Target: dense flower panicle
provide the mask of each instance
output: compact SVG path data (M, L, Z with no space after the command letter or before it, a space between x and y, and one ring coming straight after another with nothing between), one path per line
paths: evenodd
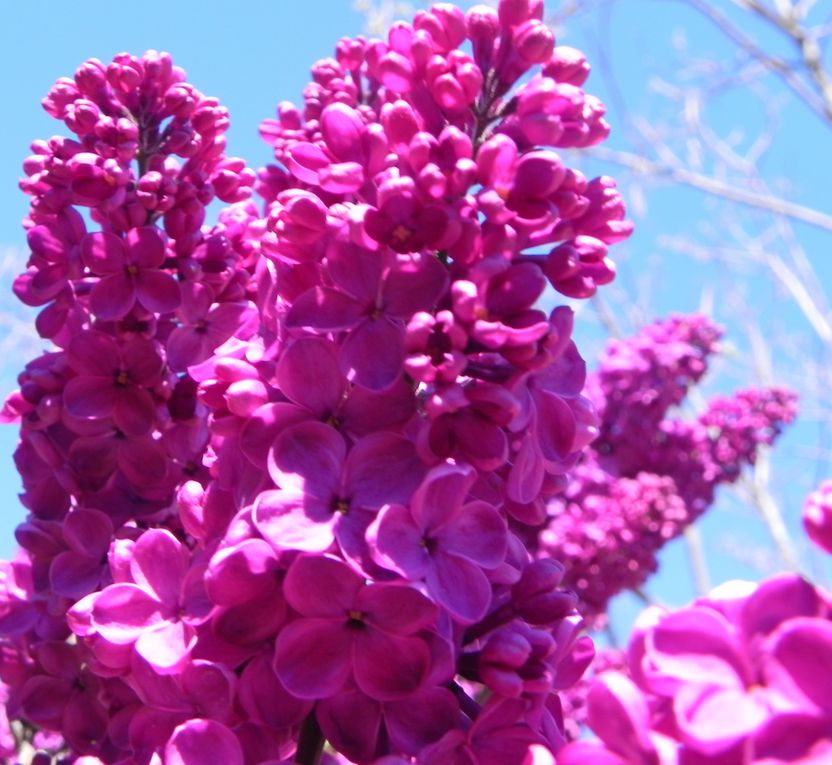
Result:
M587 721L601 741L574 741L558 753L558 765L577 763L592 765L676 765L680 763L735 763L741 765L827 762L832 754L832 708L829 697L832 642L832 619L829 596L795 575L780 575L761 583L730 582L686 607L670 612L654 607L645 611L636 623L623 670L600 672L587 693Z
M536 304L549 283L569 297L587 297L615 275L607 247L631 233L621 198L611 178L585 179L553 150L597 144L608 132L601 103L581 89L589 68L577 51L556 47L539 2L503 0L496 10L439 4L392 28L386 40L340 40L334 57L315 63L301 109L284 102L260 130L278 160L255 178L266 209L247 201L256 174L225 154L226 110L190 86L167 54L119 55L108 65L92 59L51 90L43 105L75 135L34 144L21 188L33 198L26 227L33 256L14 288L22 301L41 308L37 328L57 349L27 365L2 417L21 421L21 443L16 455L30 517L17 531L23 553L4 568L0 599L0 678L10 689L9 713L29 728L48 730L80 765L254 765L317 760L324 738L338 751L329 761L371 763L549 765L565 738L556 693L576 683L594 653L560 563L534 559L509 520L539 516L598 429L567 307L544 313ZM206 226L205 208L214 197L231 204Z
M572 475L564 493L549 503L550 519L539 538L542 551L568 564L565 582L579 593L585 614L603 616L610 598L626 589L638 589L657 568L657 552L712 505L718 485L736 481L744 465L753 464L759 447L770 446L796 413L796 399L793 393L779 388L743 390L710 400L703 412L691 420L668 416L671 408L681 403L689 387L704 376L709 355L713 353L721 331L704 316L675 316L648 326L632 338L611 341L601 359L599 370L588 377L587 389L600 414L599 434Z

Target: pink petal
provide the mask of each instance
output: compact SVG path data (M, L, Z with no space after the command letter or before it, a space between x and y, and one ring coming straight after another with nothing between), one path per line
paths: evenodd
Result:
M294 301L285 321L290 328L303 328L326 331L336 331L350 329L359 321L365 312L366 306L343 292L325 287L316 287L305 292Z
M412 443L404 437L388 433L376 433L365 437L356 442L346 459L344 485L346 491L352 499L353 505L375 510L388 503L406 503L422 479L424 472L424 466Z
M132 263L143 269L154 269L161 265L165 258L165 241L160 230L154 227L140 227L129 231L126 238L126 243L129 254L129 258Z
M356 690L341 692L318 703L316 715L324 735L334 748L352 761L359 762L373 762L381 725L381 704Z
M441 541L442 549L457 556L463 557L486 569L493 569L503 562L506 554L508 529L505 520L495 508L487 503L478 501L467 504L440 530L438 537Z
M332 414L340 401L345 387L345 382L340 372L337 345L323 338L302 337L292 343L285 350L277 365L276 376L278 387L290 400L310 410L315 417L324 418Z
M354 630L353 664L355 681L359 688L370 697L380 700L403 698L415 692L424 682L430 667L430 653L424 641L415 637L405 637L384 632L371 626Z
M244 602L271 587L277 566L277 558L273 550L265 541L257 539L247 539L239 544L219 550L211 559L206 575L205 583L207 592L213 603L220 605L231 605Z
M708 608L695 606L666 615L648 636L648 658L651 668L649 681L652 685L654 674L657 681L665 681L671 695L676 687L687 683L711 684L726 687L745 687L743 679L746 673L732 626L718 613Z
M143 269L135 276L135 288L138 301L150 312L160 314L170 313L178 307L181 301L180 287L174 276L164 271L156 269Z
M461 623L472 623L482 618L488 609L492 598L491 585L483 572L476 564L456 556L437 551L433 558L433 565L428 569L426 580L429 593Z
M690 684L681 687L674 698L673 705L676 721L684 741L697 750L706 754L717 754L730 748L756 731L770 718L771 712L756 696L746 694L745 689L727 688Z
M277 438L269 454L269 474L277 485L282 489L306 491L318 499L327 500L336 492L346 451L346 445L342 436L334 429L322 423L309 421L294 425L284 430Z
M136 642L136 651L152 666L161 674L178 674L184 666L192 649L196 642L196 635L193 629L181 622L165 621L143 632Z
M152 428L154 421L154 403L153 399L148 391L136 385L129 384L119 387L110 387L116 394L115 401L112 412L113 420L117 428L129 436L141 436L147 434Z
M322 699L333 695L339 691L350 676L352 665L352 646L354 634L347 626L346 621L338 622L331 619L308 619L304 618L290 623L283 628L278 636L275 648L275 670L282 683L293 696L302 699Z
M404 329L401 324L382 316L377 319L365 319L355 326L342 345L341 366L348 379L359 385L374 391L382 391L393 385L402 373L404 361Z
M356 598L364 587L363 580L341 560L330 556L310 555L300 555L291 565L284 581L284 594L290 605L305 616L326 617L333 619L344 619L349 611L355 608Z
M356 110L345 104L336 102L327 106L323 111L320 118L321 130L325 142L336 158L342 161L362 161L361 139L364 128L364 124Z
M122 240L117 236L108 232L95 232L84 237L81 244L81 255L85 264L97 275L115 273L124 269L126 252Z
M254 506L252 518L255 526L265 539L278 550L290 549L311 552L323 552L331 546L334 540L333 527L336 519L328 503L323 503L302 491L292 490L262 491L258 496Z
M763 667L768 687L801 707L800 711L811 712L816 709L827 716L832 716L832 625L829 621L817 618L796 617L787 621L773 634L769 659Z
M425 574L430 563L430 558L423 540L423 533L413 520L410 510L400 505L389 505L383 509L367 531L367 539L372 557L379 565L396 572L412 581L420 580Z
M438 617L438 610L435 605L416 589L405 585L393 584L376 584L360 589L354 607L363 613L366 622L387 632L403 635L409 635L434 626Z
M117 399L117 391L111 379L87 376L85 375L74 378L68 382L64 390L64 406L70 415L80 418L104 418L112 415Z
M235 735L223 725L212 720L192 719L177 727L164 749L164 765L243 765L244 761L241 746Z
M445 463L432 469L414 494L410 504L415 521L425 530L432 530L442 525L461 507L477 477L476 472L468 466Z
M123 318L133 307L136 297L136 290L133 282L125 273L117 272L96 282L90 291L90 308L96 316L103 320L115 320Z
M96 377L113 378L121 367L121 355L118 345L113 337L98 331L91 330L79 333L71 341L68 347L70 364L76 372Z
M138 639L144 631L162 622L161 608L162 604L139 586L126 583L111 585L95 596L91 616L94 628L106 641L119 645L129 644Z
M130 570L135 582L154 594L164 605L173 608L179 603L181 589L188 569L189 555L187 550L169 531L162 529L149 529L143 533L134 546L132 559L130 563Z
M649 735L650 727L650 716L644 696L628 678L616 672L605 672L596 678L591 687L588 696L588 723L594 732L615 752L623 756L627 762L658 764L658 758Z

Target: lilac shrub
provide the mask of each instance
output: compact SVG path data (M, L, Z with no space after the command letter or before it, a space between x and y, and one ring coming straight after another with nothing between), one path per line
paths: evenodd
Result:
M584 390L585 366L572 340L572 310L561 306L548 313L536 305L547 285L572 298L588 297L615 275L606 249L632 231L613 180L585 178L553 150L591 146L609 133L601 103L582 89L590 68L577 50L556 46L539 0L502 0L497 10L440 4L391 29L387 40L342 39L333 57L315 63L301 108L285 102L260 129L278 161L256 174L225 152L226 110L193 88L167 54L119 55L108 65L92 59L52 88L43 105L75 135L34 143L21 186L33 201L25 224L32 256L14 291L24 303L40 308L36 328L55 348L27 365L2 415L22 425L16 457L28 516L15 533L22 552L3 567L0 673L18 736L44 749L34 757L90 765L251 765L286 762L548 764L565 739L557 691L575 684L593 655L573 593L562 588L563 564L533 555L513 529L565 487L567 476L600 422ZM230 205L206 226L206 207L215 197ZM253 188L265 200L262 210L249 199Z
M600 359L598 370L587 377L587 390L600 416L599 432L573 473L567 490L549 502L540 541L542 551L568 565L564 583L579 594L582 612L597 619L605 614L610 598L624 590L639 588L658 567L657 552L712 506L718 486L736 481L744 465L753 464L760 446L770 446L796 413L796 395L782 388L749 389L711 399L699 414L684 419L675 409L682 404L691 386L700 381L707 370L709 358L717 351L721 330L705 316L674 316L647 326L633 337L611 341Z

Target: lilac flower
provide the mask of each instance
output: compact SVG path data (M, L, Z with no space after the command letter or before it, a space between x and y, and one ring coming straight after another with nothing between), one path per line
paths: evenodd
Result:
M165 260L165 242L156 228L144 227L131 230L124 241L111 233L103 232L88 234L81 244L82 259L94 274L103 277L93 286L90 297L92 311L103 320L123 318L137 302L150 312L167 313L174 310L180 303L179 287L172 275L159 268Z
M445 464L432 469L412 497L409 509L400 505L389 505L384 508L367 532L372 554L378 563L395 571L411 581L425 579L428 593L462 623L476 622L485 614L491 600L491 587L483 570L496 568L505 557L507 528L496 509L484 502L466 502L467 495L476 478L475 471Z
M301 698L327 698L338 692L351 676L362 691L372 698L383 700L407 697L421 687L430 668L430 654L427 644L417 633L434 625L437 617L436 606L413 588L391 584L368 585L344 563L333 557L304 555L297 558L288 571L285 583L286 600L300 614L300 618L288 624L279 634L275 650L275 667L279 678L291 693Z

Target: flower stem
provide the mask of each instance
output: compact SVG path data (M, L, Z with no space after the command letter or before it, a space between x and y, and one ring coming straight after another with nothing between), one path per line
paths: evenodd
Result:
M314 708L304 720L299 734L297 750L295 756L295 762L304 765L319 765L324 746L325 740L316 717Z

